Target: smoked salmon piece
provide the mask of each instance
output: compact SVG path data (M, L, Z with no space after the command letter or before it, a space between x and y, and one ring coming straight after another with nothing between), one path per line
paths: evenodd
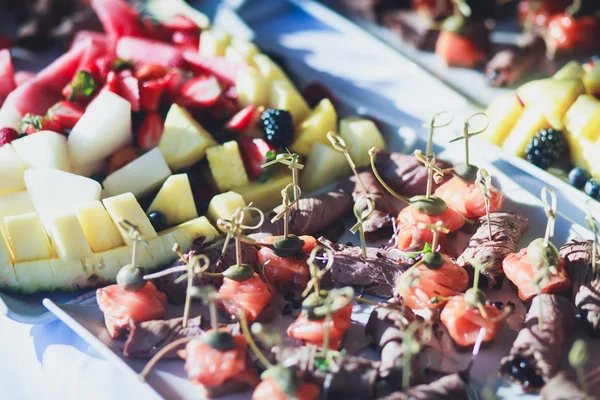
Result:
M216 349L205 343L201 336L190 341L186 346L185 351L178 353L186 360L185 369L191 381L202 386L204 393L198 397L218 397L228 394L244 391L257 385L260 380L253 366L249 363L247 355L247 340L241 335L232 336L236 346L233 350L221 351Z
M397 235L397 244L399 249L403 251L421 251L424 247L425 243L432 244L433 238L433 234L431 230L427 229L420 229L415 225L405 227L401 227ZM439 232L438 237L439 251L443 253L448 253L447 241L446 234Z
M325 318L316 320L309 319L303 311L294 322L288 327L287 332L288 336L305 341L306 343L315 345L321 347L323 343L325 328L324 326ZM333 350L339 350L345 335L351 325L352 303L351 303L332 314L331 319L329 333L329 348Z
M223 279L223 283L219 289L218 293L220 298L219 305L231 315L237 316L239 312L244 312L247 320L251 322L256 320L262 311L272 298L273 294L272 290L268 284L264 282L258 274L255 273L250 279L240 282L226 278Z
M464 225L465 221L461 214L449 207L448 207L444 213L438 216L431 216L421 212L412 207L408 206L401 211L398 216L398 248L403 251L422 250L425 243L431 244L433 240L433 234L430 229L422 229L418 228L418 223L429 224L434 224L441 220L447 230L451 232L458 230ZM446 236L444 233L439 233L439 238L443 251L446 250L444 245Z
M137 322L149 321L163 317L165 313L166 294L157 290L153 283L149 281L141 290L133 292L125 290L117 284L102 288L97 290L96 294L97 302L101 311L104 313L105 324L110 335L113 339L121 338L129 327L130 321Z
M435 195L443 199L447 205L458 212L466 218L474 218L486 215L485 202L485 198L479 189L476 184L467 182L458 177L454 177L436 189ZM491 196L490 201L490 212L496 212L501 210L502 204L505 196L498 190L492 187L490 191Z
M534 279L538 271L530 262L527 256L527 248L523 248L519 253L512 253L505 257L502 264L505 275L511 282L517 286L519 298L524 301L529 300L539 293L559 293L568 290L571 286L571 281L566 271L564 259L560 257L556 275L550 275L548 281L545 286L540 289L534 283Z
M255 389L252 395L252 400L287 400L291 397L280 389L274 378L267 378L260 383ZM320 390L318 386L312 383L306 382L302 382L295 393L295 400L317 400L320 394Z
M465 347L473 345L476 343L481 328L485 328L485 333L483 339L483 343L492 341L499 331L503 323L502 315L502 311L490 304L484 304L484 308L487 318L483 316L478 308L471 307L465 300L464 295L458 295L452 297L447 303L440 315L442 324L446 327L450 336L458 346Z
M425 264L421 264L415 267L419 275L419 281L417 285L406 288L401 285L402 276L399 277L396 283L396 292L401 296L407 307L414 311L426 309L441 309L445 302L442 298L435 302L430 301L434 297L450 297L463 292L467 289L469 281L468 274L465 269L452 261L448 256L444 255L444 263L439 269L430 269Z

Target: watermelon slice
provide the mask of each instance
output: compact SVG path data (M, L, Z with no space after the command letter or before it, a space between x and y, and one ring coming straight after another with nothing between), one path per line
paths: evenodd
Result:
M9 49L0 50L0 106L2 105L5 99L17 86L15 82L14 75L14 71L11 57Z
M118 41L116 51L116 56L124 60L129 60L143 64L158 64L167 67L180 67L183 63L182 50L165 43L149 39L132 37L123 37Z
M202 56L196 51L185 51L183 54L184 61L188 63L190 68L197 74L211 74L216 76L219 81L227 85L231 86L235 85L237 74L240 69L246 68L246 64L240 62L236 62L222 57L216 57Z
M71 43L71 48L75 47L79 43L87 40L91 40L93 44L97 45L101 45L108 46L109 44L109 40L105 34L100 32L91 31L85 30L81 30L76 33Z
M139 23L138 12L124 0L91 0L91 5L96 13L101 22L109 40L115 46L119 39L126 36L133 37L138 37L143 35Z
M36 75L37 74L31 71L16 71L14 75L14 79L17 86L19 86L29 81L34 78L35 78Z

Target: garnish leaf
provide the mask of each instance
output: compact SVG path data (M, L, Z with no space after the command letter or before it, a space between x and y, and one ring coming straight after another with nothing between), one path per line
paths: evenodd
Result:
M96 84L92 75L89 71L81 70L76 74L74 80L70 83L71 91L68 100L72 102L76 100L78 96L82 96L86 98L91 96L96 88Z
M135 66L135 62L131 60L126 60L119 58L118 58L113 62L112 69L117 72L120 72L127 69L133 69Z

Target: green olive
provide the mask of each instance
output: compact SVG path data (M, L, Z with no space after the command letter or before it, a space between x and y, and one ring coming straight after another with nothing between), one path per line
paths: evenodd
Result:
M221 351L228 351L236 348L235 340L232 335L226 332L220 331L212 331L206 333L200 337L203 342L211 347L216 350Z
M476 288L471 288L465 292L464 298L466 303L470 306L475 308L486 303L486 296L484 292L480 289Z
M547 247L543 245L544 240L542 238L538 238L530 243L527 249L527 254L529 261L534 267L539 269L544 268L557 267L559 263L559 253L555 246L549 241Z
M423 254L423 264L424 264L430 269L435 270L441 268L444 263L444 258L442 254L438 252L432 252L428 253Z
M282 237L277 239L273 244L274 248L273 251L277 256L282 257L294 257L300 253L304 245L304 241L296 236L292 235L288 235L287 237Z
M119 286L124 289L128 291L135 292L142 289L146 284L146 282L143 278L144 273L143 269L139 267L135 267L129 264L122 267L119 271L117 275L116 280Z
M269 378L272 378L276 383L279 389L291 398L295 398L300 382L296 368L293 366L286 367L282 365L278 364L264 371L261 375L262 380Z
M479 168L473 165L467 164L462 164L454 168L454 174L463 180L467 182L472 183L476 181Z
M302 309L306 314L309 319L321 319L314 314L314 309L319 306L323 305L323 298L316 293L313 292L306 297L302 303Z
M238 282L242 282L248 280L253 277L254 273L255 273L254 269L250 266L246 264L241 264L239 265L233 265L223 272L224 277Z
M427 199L425 195L420 195L414 196L410 199L410 206L418 210L419 211L431 216L438 216L443 214L446 210L447 206L444 200L436 196L431 196Z

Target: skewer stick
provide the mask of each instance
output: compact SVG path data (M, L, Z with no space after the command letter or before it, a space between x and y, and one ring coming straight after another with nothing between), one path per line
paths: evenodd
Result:
M366 245L365 234L364 230L363 225L370 217L374 211L375 206L374 201L371 197L365 194L361 194L357 199L354 205L353 210L355 216L357 220L355 225L351 227L350 232L354 234L358 231L360 235L362 258L365 259L367 258ZM361 207L361 201L365 202L367 207L366 210Z
M548 186L544 186L541 191L541 199L544 204L544 210L546 215L548 219L545 232L544 239L543 243L544 247L548 247L550 238L554 236L554 231L556 218L557 200L556 194L553 189ZM550 200L547 198L550 197Z
M220 257L224 257L225 253L232 238L235 238L236 248L236 259L237 265L240 265L241 259L241 242L243 241L242 234L243 230L251 230L259 228L264 223L264 213L259 209L255 207L253 207L251 203L243 208L237 208L232 215L230 219L223 219L219 218L217 221L217 225L220 230L227 234ZM245 213L255 211L259 216L259 221L254 225L247 225L243 224L245 217Z
M127 230L127 235L131 238L132 242L132 248L131 267L136 267L137 256L138 250L138 246L140 242L147 246L149 244L143 239L140 228L136 225L125 219L121 219L118 223L123 229Z
M592 244L592 252L591 257L593 276L593 280L599 279L599 275L597 269L597 260L596 260L598 244L598 232L597 221L593 216L589 208L586 213L585 222L587 226L592 232L594 236Z
M238 317L240 324L242 332L249 346L255 354L256 356L266 369L272 368L274 366L269 361L264 355L254 340L248 328L246 317L244 311L238 313Z
M451 124L453 120L453 115L448 111L441 111L433 116L428 124L424 124L425 127L429 127L429 133L427 145L426 150L427 155L433 155L433 137L435 129L445 127ZM436 123L439 117L444 115L449 115L449 120L441 123Z
M583 340L579 339L574 342L572 347L568 355L569 364L574 368L576 372L579 385L583 392L587 393L587 382L585 372L585 367L588 361L588 348L587 343Z
M210 265L210 259L206 255L202 254L194 257L193 262L187 264L188 271L186 275L187 281L186 296L185 301L183 318L182 327L186 328L189 317L191 304L191 293L194 279L195 275L201 276L203 269L207 269ZM201 267L200 259L204 265Z
M372 147L369 151L370 161L371 168L373 173L380 184L385 188L387 192L395 198L405 203L406 204L410 204L410 199L395 192L383 179L380 175L377 169L375 162L375 154L376 148Z
M452 143L461 140L465 139L465 164L470 166L469 151L469 141L472 137L482 133L486 130L489 125L489 117L483 112L479 112L472 115L465 120L463 127L463 135L453 139L449 141ZM484 127L478 131L470 132L471 124L471 120L479 116L484 116L486 119L486 123Z
M349 165L364 193L368 193L366 186L362 180L356 168L356 166L349 152L350 148L345 142L342 137L333 131L329 131L327 134L327 137L331 144L334 149L344 154L348 164Z
M271 219L271 223L275 222L284 217L284 238L287 238L289 235L289 215L291 210L294 205L296 205L301 195L301 188L293 183L286 186L281 192L282 200L282 210L278 213ZM294 187L294 193L298 193L298 198L290 203L289 198L288 192L290 187Z
M490 210L491 188L491 177L485 169L479 168L477 174L477 178L475 183L482 194L484 198L485 205L489 239L490 243L493 239L492 236L492 232L490 216Z
M439 233L448 233L449 229L445 228L442 221L438 221L434 224L418 223L417 227L420 229L430 229L433 234L432 245L431 243L432 252L436 252L438 246L439 240Z
M433 180L435 179L437 181L442 178L444 174L443 170L435 165L435 155L423 153L421 150L415 150L414 154L417 159L427 168L428 174L427 180L426 199L429 199L431 196Z
M299 189L298 176L298 170L303 169L304 165L299 162L299 155L295 153L290 153L286 153L278 154L274 160L266 163L261 166L264 168L279 163L288 166L288 168L292 170L292 182L294 186L294 203L300 198L300 194L297 190Z
M334 261L333 252L330 248L318 245L312 249L310 256L307 261L309 267L309 271L311 278L307 284L306 289L302 292L302 297L308 296L313 288L315 293L317 293L320 297L320 282L324 275L330 270L332 266ZM320 269L316 264L316 260L317 254L322 250L327 256L327 263L324 268Z

